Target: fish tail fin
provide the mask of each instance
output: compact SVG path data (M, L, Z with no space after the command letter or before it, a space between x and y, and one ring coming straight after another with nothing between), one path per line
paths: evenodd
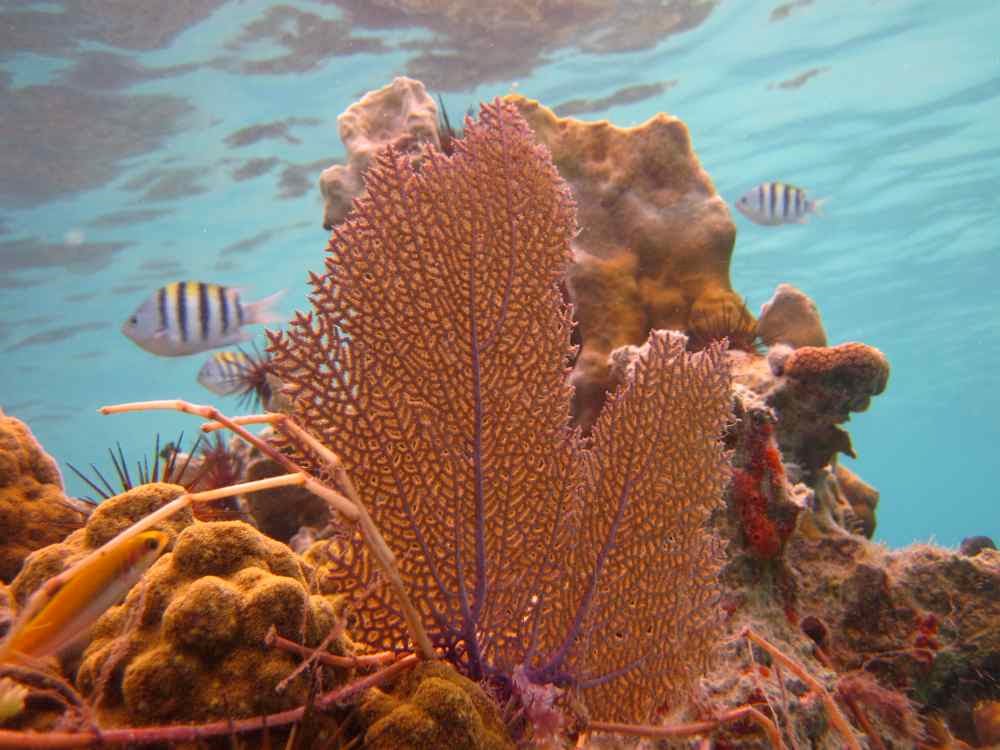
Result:
M245 305L245 322L252 324L282 323L288 320L286 316L274 310L274 306L284 297L286 290L282 290L276 293L255 302Z
M810 208L812 212L819 216L824 216L824 205L829 201L829 197L824 197L826 198L817 199L810 201Z

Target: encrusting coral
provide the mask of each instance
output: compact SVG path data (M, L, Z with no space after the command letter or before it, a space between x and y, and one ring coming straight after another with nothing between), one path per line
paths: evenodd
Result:
M23 606L27 600L42 584L91 552L100 548L120 533L185 491L180 486L165 484L149 484L140 486L103 502L96 507L84 527L74 532L60 542L37 550L25 562L24 567L12 583L10 588L19 606ZM187 510L178 513L154 528L169 534L171 544L178 532L192 521L192 514Z
M722 559L718 545L703 529L709 513L719 505L729 472L719 437L730 406L730 384L720 347L688 355L684 336L655 333L628 368L627 383L612 396L586 445L568 426L571 392L564 372L570 349L570 317L558 285L571 259L569 240L575 229L571 193L513 104L484 105L479 122L468 124L451 157L428 150L416 171L408 158L390 148L375 159L353 213L332 232L324 274L312 276L314 312L297 315L285 333L270 337L273 363L296 420L334 450L371 503L373 517L399 560L400 570L433 643L471 679L487 679L510 696L513 670L521 665L532 684L573 687L595 715L611 719L643 719L662 701L680 701L710 655L718 619L714 573ZM324 544L320 579L335 590L360 594L357 637L378 649L407 647L408 632L356 537ZM310 448L292 443L305 466L310 466Z
M588 122L559 117L536 101L515 95L505 98L520 110L540 142L550 149L554 163L571 188L577 205L579 232L571 241L574 259L567 281L583 341L571 380L576 389L574 408L581 426L591 426L610 387L608 357L618 346L642 344L650 330L671 329L689 332L695 339L708 340L734 326L739 334L754 320L730 285L729 266L736 231L725 201L720 197L694 153L686 126L677 118L660 113L638 127L620 128L606 121Z
M84 523L91 509L89 505L66 497L63 491L63 481L56 462L43 451L24 422L0 412L0 582L10 583L21 568L24 560L32 551L61 540Z

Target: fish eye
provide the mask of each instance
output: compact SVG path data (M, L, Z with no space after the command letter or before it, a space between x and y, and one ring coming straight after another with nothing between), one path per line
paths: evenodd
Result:
M138 321L138 320L136 315L132 315L128 320L129 324L133 325L137 325Z
M159 542L157 538L149 538L146 542L146 547L151 550L155 549L159 546Z

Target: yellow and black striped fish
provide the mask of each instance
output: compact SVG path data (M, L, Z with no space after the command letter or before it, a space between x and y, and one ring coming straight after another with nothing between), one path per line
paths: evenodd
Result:
M210 283L183 281L172 283L158 289L143 302L122 326L122 332L142 348L161 356L180 356L193 354L250 340L252 335L241 329L244 325L279 322L283 319L271 309L284 293L280 292L253 303L242 303L239 290Z
M271 393L268 378L270 371L270 361L267 353L261 354L254 346L252 354L242 350L217 352L210 356L200 369L197 378L198 382L206 388L219 395L240 395L241 405L255 410L270 399Z
M822 215L821 207L825 199L812 200L808 198L805 190L782 182L764 182L751 189L736 202L736 208L753 222L763 225L778 225L792 223L804 224L808 214Z

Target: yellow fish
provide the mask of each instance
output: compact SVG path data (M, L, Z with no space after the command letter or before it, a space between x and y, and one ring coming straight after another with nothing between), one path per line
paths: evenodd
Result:
M80 636L110 607L120 600L160 555L168 542L168 535L159 531L145 531L123 542L98 551L88 559L60 586L48 594L48 600L14 624L7 638L0 646L0 664L21 658L36 660L55 654Z

